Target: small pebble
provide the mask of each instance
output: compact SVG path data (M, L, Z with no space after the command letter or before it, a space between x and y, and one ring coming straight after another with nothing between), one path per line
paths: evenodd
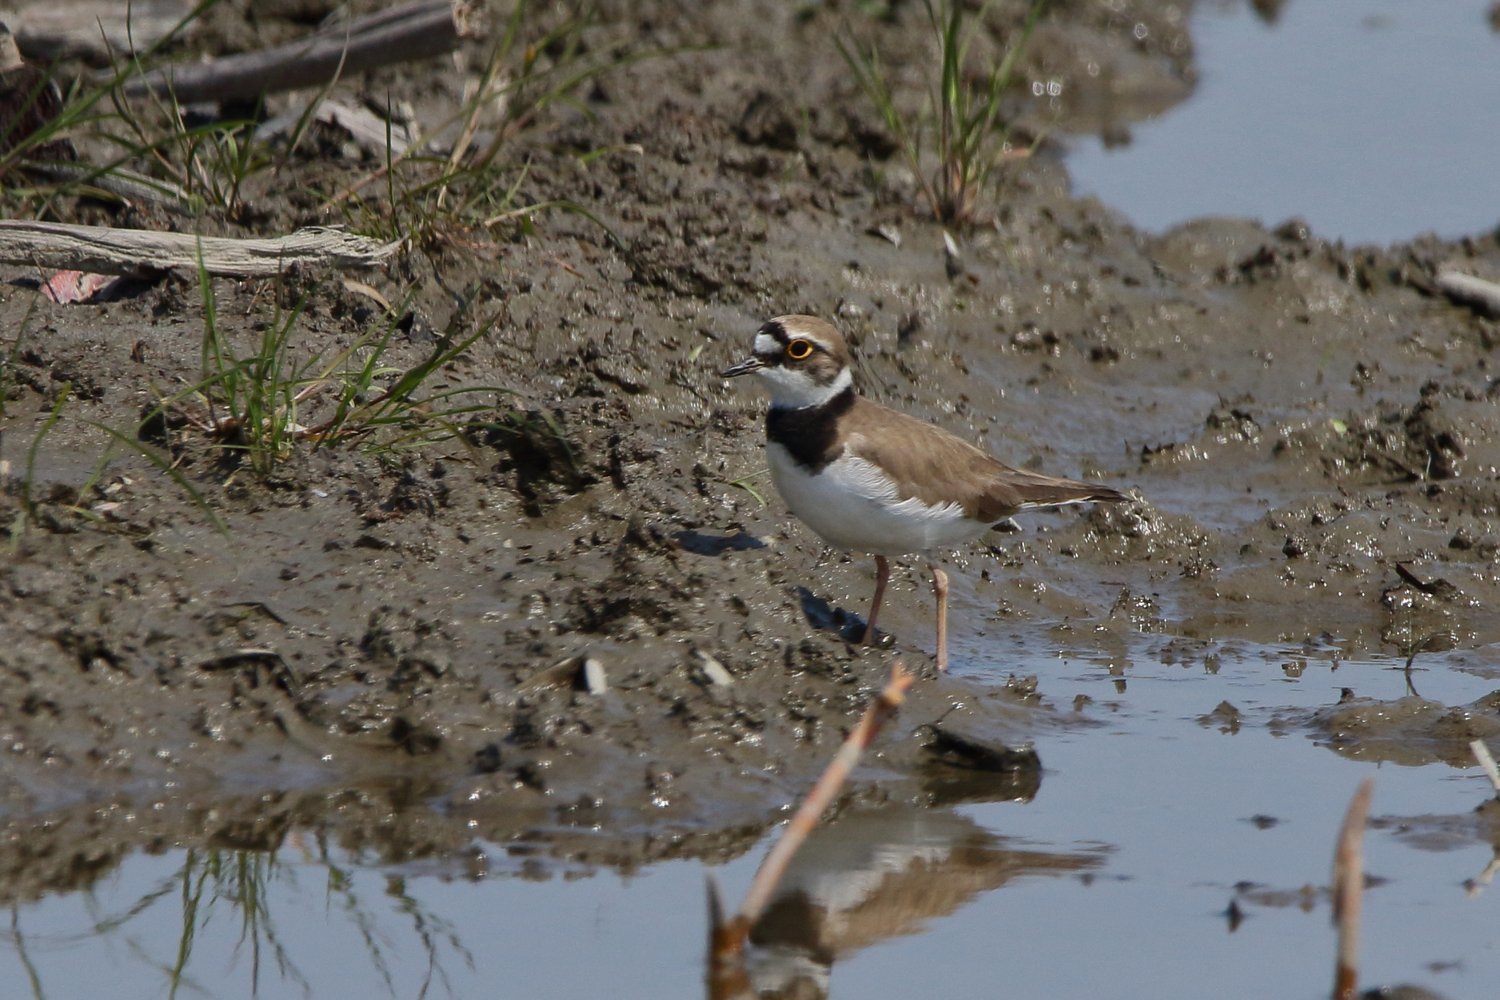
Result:
M583 662L581 671L584 687L589 693L598 696L608 692L608 684L605 668L601 661L593 657L586 657Z

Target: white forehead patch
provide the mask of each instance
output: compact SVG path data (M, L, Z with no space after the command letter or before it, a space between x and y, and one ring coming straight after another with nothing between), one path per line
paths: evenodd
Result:
M759 355L775 354L780 352L782 344L774 337L767 333L758 333L754 342L753 353Z

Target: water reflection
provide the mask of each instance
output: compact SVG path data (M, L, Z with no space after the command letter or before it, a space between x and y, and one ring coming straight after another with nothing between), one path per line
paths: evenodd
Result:
M1493 650L1423 654L1416 667L1431 705L1403 700L1403 658L1372 659L1367 648L1337 639L1271 642L1122 634L1078 635L1070 647L1038 666L1036 738L1046 765L994 771L935 764L916 781L861 786L805 849L753 934L750 958L720 996L907 996L913 963L926 988L943 995L976 996L1000 980L1014 996L1196 997L1207 975L1276 995L1312 995L1324 980L1331 950L1322 892L1340 799L1355 778L1379 770L1369 869L1383 880L1367 900L1369 980L1391 982L1438 973L1451 997L1490 995L1495 965L1476 906L1492 906L1500 826L1483 777L1453 754L1467 736L1495 719ZM448 787L391 783L388 787L89 805L0 821L1 979L7 996L634 997L654 999L702 994L703 857L717 860L725 886L745 886L766 847L764 821L632 826L621 814L552 801L538 792L497 793L465 808ZM946 761L1008 761L977 746L988 730L958 711L935 724L958 747ZM1247 918L1233 936L1223 932L1229 903ZM1091 963L1077 963L1078 940L1089 941ZM1089 981L1090 969L1109 968L1110 982ZM1128 694L1109 693L1128 676Z
M336 938L390 995L423 995L435 985L450 985L450 969L472 970L473 957L454 924L408 890L404 870L371 875L366 863L412 866L417 857L447 858L436 871L464 878L474 870L466 836L424 806L430 787L407 781L372 787L201 799L178 795L151 802L91 802L37 816L8 817L0 830L0 904L10 908L9 928L0 934L14 958L13 983L24 974L30 996L131 995L176 997L233 994L312 995L328 977L325 960Z
M889 938L917 933L931 921L957 911L978 896L1018 878L1072 873L1094 868L1102 862L1099 852L1053 852L1015 847L952 809L889 806L851 810L814 833L793 861L775 898L751 933L752 950L743 991L715 996L822 998L828 996L831 971L838 961Z
M471 971L475 960L455 927L408 892L403 876L386 875L382 899L365 898L349 866L335 862L324 839L293 835L286 846L298 859L286 861L287 851L210 849L182 851L177 868L133 891L115 892L109 882L82 892L63 920L56 906L47 908L33 921L29 909L12 902L7 941L28 978L31 997L74 995L75 973L48 959L80 954L128 953L136 960L122 981L155 983L155 996L218 995L228 990L258 995L315 994L314 982L327 977L322 965L323 940L307 936L305 923L294 918L295 929L285 933L281 923L294 897L321 897L326 919L344 922L359 935L368 964L391 996L399 995L398 980L417 976L417 995L425 995L437 983L453 994L452 963Z
M457 844L452 818L431 809L410 787L257 796L188 805L166 800L149 807L86 805L8 824L0 833L0 904L10 908L9 926L0 930L0 976L13 985L7 996L488 996L502 980L524 995L577 996L575 980L620 975L616 996L677 995L661 968L696 952L697 934L670 921L696 922L703 884L699 862L666 862L624 878L591 868L592 879L572 881L582 870L561 845L536 840L531 851ZM740 996L825 996L834 965L882 941L914 934L992 890L1023 878L1089 871L1102 864L1105 848L1057 850L997 836L964 812L971 804L1029 800L1040 786L1036 767L996 773L937 764L924 778L916 803L850 806L811 837L752 936L753 955ZM746 856L724 869L731 879L746 875L755 858ZM545 881L532 881L542 856L554 857ZM644 985L626 983L633 963ZM340 809L360 819L342 827Z

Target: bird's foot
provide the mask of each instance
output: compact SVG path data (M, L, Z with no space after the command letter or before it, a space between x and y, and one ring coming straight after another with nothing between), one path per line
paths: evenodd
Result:
M850 644L885 649L894 645L894 638L889 634L877 628L873 629L863 620L850 616L843 624L840 630L841 637Z

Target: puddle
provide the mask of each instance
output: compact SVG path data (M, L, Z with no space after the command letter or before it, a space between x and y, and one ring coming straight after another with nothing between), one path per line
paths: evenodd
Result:
M1422 982L1452 999L1485 996L1500 977L1500 954L1491 937L1493 893L1466 894L1465 881L1480 878L1494 852L1472 832L1426 838L1403 817L1437 816L1461 827L1488 790L1477 769L1368 763L1338 750L1306 720L1351 685L1371 698L1401 698L1408 681L1399 661L1341 659L1338 647L1203 641L1139 634L1125 641L1127 663L1082 640L1060 654L1018 651L1061 721L1037 736L1044 778L1013 801L849 807L809 842L757 932L750 979L761 995L796 984L799 996L905 997L915 988L956 996L982 995L1000 983L1013 996L1198 997L1208 976L1234 994L1324 996L1334 947L1324 887L1337 826L1359 778L1376 777L1366 865L1380 881L1366 896L1363 983ZM11 907L0 974L38 996L172 996L289 996L495 996L564 997L702 996L705 865L669 860L631 874L530 862L512 845L479 845L448 860L385 865L295 832L273 853L226 850L134 854L90 887ZM1495 681L1432 656L1410 675L1424 696L1456 706L1492 692ZM738 899L768 845L766 841L715 870L728 898ZM1231 901L1245 917L1231 928Z
M1208 2L1195 5L1191 26L1200 76L1191 98L1156 119L1130 127L1130 143L1109 148L1097 137L1075 137L1067 161L1078 194L1095 195L1145 229L1159 231L1200 216L1242 215L1273 225L1300 215L1318 236L1355 243L1398 241L1430 232L1452 237L1492 230L1500 197L1500 172L1495 171L1495 136L1500 133L1500 35L1492 30L1486 0L1439 3L1381 0L1357 4L1302 1L1254 6L1278 11L1265 18L1245 3Z
M369 868L338 851L319 859L316 846L290 843L274 855L250 851L170 852L157 858L137 854L89 891L14 908L5 935L4 976L12 985L32 982L32 996L203 997L392 997L497 996L557 997L599 995L604 984L615 996L692 995L701 977L695 946L702 940L702 866L688 862L664 863L630 879L604 872L582 881L415 869Z

